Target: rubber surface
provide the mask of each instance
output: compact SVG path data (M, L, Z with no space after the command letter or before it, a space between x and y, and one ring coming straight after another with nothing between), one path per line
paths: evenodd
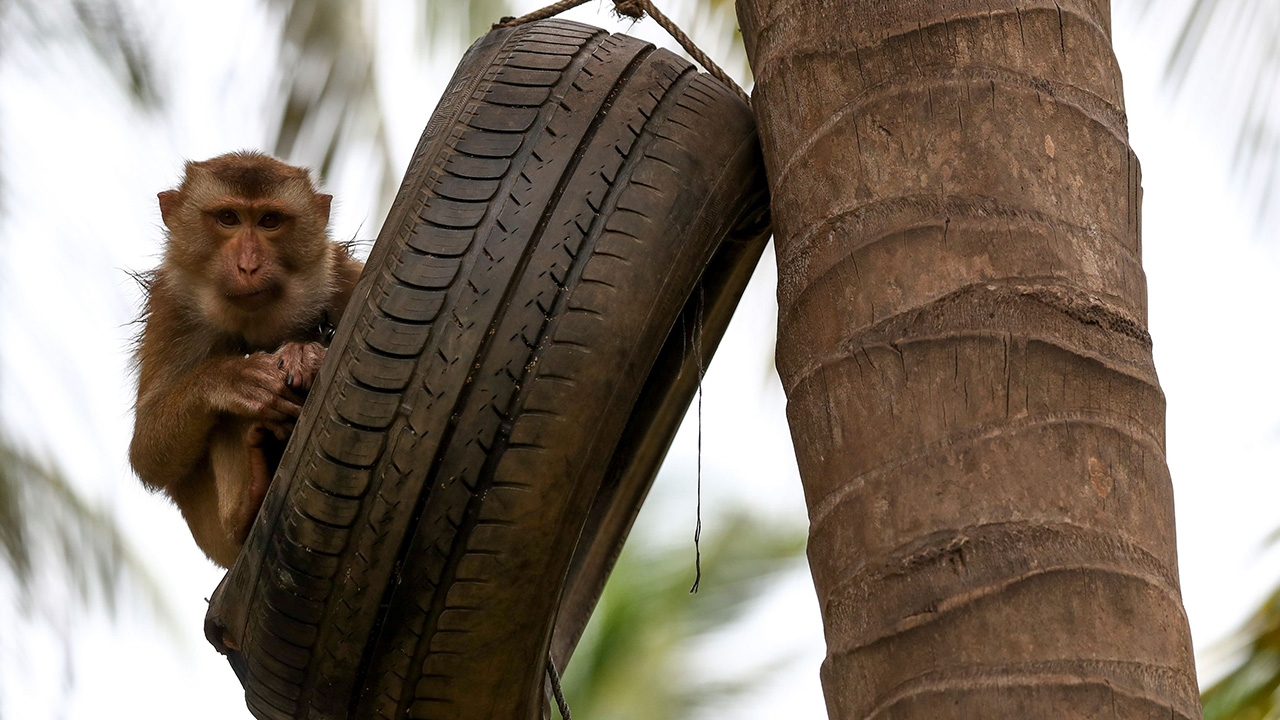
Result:
M751 112L734 94L675 55L630 38L563 20L493 31L470 48L426 130L244 551L212 599L207 632L241 675L249 708L257 718L538 718L546 709L542 680L554 633L558 664L566 663L696 384L689 329L702 324L704 355L714 348L768 234L766 190Z

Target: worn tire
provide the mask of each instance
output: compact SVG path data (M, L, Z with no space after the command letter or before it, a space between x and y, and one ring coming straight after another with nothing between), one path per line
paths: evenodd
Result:
M566 662L696 385L691 329L701 328L704 356L714 349L768 234L765 182L751 111L732 92L676 56L635 39L570 22L553 20L491 32L470 48L427 127L244 550L211 602L206 632L241 675L251 713L262 719L398 718L536 718L545 710L543 680L548 652Z

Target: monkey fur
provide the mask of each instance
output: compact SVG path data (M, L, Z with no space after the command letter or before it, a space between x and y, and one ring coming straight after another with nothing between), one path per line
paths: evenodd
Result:
M172 498L184 516L199 547L217 564L228 568L234 561L262 502L281 453L325 354L323 326L340 320L363 267L344 246L329 239L327 227L332 196L318 192L307 171L256 152L236 152L201 162L188 162L180 186L157 195L167 235L161 264L148 278L142 330L134 353L139 383L129 461L143 484Z

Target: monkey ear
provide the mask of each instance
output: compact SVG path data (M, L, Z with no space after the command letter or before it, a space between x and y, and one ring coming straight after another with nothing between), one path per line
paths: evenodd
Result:
M317 194L317 211L326 226L329 220L332 199L332 195L328 194Z
M163 221L166 226L172 230L179 202L179 192L176 190L168 190L158 193L158 199Z

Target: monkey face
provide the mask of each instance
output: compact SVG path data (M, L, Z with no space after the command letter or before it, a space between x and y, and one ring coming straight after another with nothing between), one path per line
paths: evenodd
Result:
M331 196L316 191L307 172L258 153L236 153L189 165L180 188L159 193L161 213L169 232L164 265L190 290L200 313L225 330L242 334L243 328L267 329L286 322L311 301L310 295L327 292L319 278L328 276L330 245L327 233Z
M226 203L203 211L206 226L217 253L211 264L217 271L214 279L225 300L241 309L251 311L273 303L280 298L285 272L281 262L281 251L294 249L280 242L289 235L291 219L283 210L270 205L264 207L256 203L247 203L238 198L229 198Z

